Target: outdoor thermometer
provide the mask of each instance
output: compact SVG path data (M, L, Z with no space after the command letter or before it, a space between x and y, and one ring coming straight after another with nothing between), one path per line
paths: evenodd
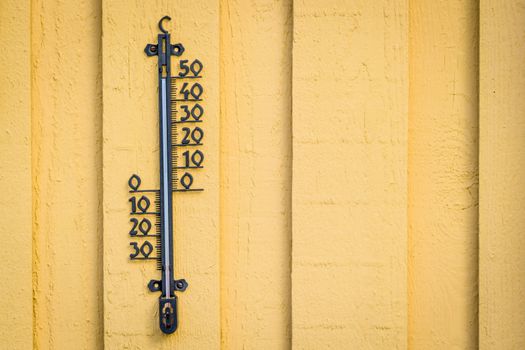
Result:
M185 50L182 44L170 44L170 34L163 28L163 21L171 19L167 15L158 22L160 33L155 44L148 44L144 50L147 56L157 56L159 133L159 175L160 185L158 189L141 189L141 178L134 173L128 180L130 196L129 201L131 209L130 214L131 229L129 233L133 240L130 244L132 252L130 256L130 260L156 261L161 279L153 279L147 284L150 292L160 292L159 303L159 323L161 331L167 334L173 333L178 326L176 292L182 292L189 286L185 279L174 279L174 265L173 234L174 228L172 202L173 194L194 193L204 190L196 185L198 172L204 167L204 154L200 148L203 144L204 132L202 126L204 112L203 97L204 89L200 82L204 65L197 59L178 59L175 72L172 72L171 59L181 57ZM151 243L150 239L155 240L155 246Z

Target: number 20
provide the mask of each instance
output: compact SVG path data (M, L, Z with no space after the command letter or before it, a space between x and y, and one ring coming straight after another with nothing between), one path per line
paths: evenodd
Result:
M181 142L184 146L190 144L190 136L194 143L195 144L200 144L200 143L204 136L204 133L202 129L196 126L193 130L187 127L185 127L181 129L185 133Z

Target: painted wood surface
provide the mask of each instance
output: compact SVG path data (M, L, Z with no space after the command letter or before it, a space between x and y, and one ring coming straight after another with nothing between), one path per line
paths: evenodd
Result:
M291 287L290 270L291 224L291 68L292 12L291 1L251 1L223 0L221 4L221 184L221 343L223 349L288 349L290 344L291 310L290 305Z
M350 347L358 349L406 349L407 321L406 263L407 259L407 187L408 45L408 8L406 1L351 2L306 0L294 2L293 95L292 276L292 346L296 349L344 349Z
M102 111L100 57L101 29L100 4L96 2L86 2L78 4L71 2L34 0L31 4L31 69L32 137L33 257L33 317L34 349L90 349L102 347L102 285L101 168Z
M0 225L2 236L2 262L0 266L0 309L3 315L0 319L0 348L17 350L31 348L33 339L32 256L32 239L31 152L31 111L30 38L31 32L30 1L0 1L0 117L2 128L0 132L0 192L2 196L0 203Z
M410 81L408 169L409 275L409 348L418 349L446 348L451 349L476 349L478 345L477 332L477 321L478 198L478 64L478 18L476 1L440 2L431 1L410 1Z
M1 293L0 348L13 349L289 349L520 349L524 347L522 202L523 76L525 2L521 1L417 1L271 0L141 1L89 0L79 1L0 1L0 118L3 127L0 142L0 228L2 235ZM206 193L174 197L176 277L185 277L191 285L179 298L181 326L175 335L163 336L157 328L157 295L146 290L146 283L157 274L153 265L130 262L127 179L137 172L147 187L158 187L158 141L156 61L143 55L144 44L155 41L158 19L166 14L173 18L169 25L174 41L185 44L187 59L198 57L204 63L206 167L203 171Z
M482 0L480 11L480 171L480 197L479 304L479 349L521 349L525 347L525 281L524 273L525 259L525 218L524 214L525 204L525 160L523 154L525 147L525 68L523 64L525 53L525 1L509 1L505 2Z

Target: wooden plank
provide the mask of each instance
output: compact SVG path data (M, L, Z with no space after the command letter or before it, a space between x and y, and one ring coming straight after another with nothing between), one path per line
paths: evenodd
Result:
M221 4L221 295L222 349L254 348L259 349L288 349L290 345L290 309L291 197L291 64L292 14L291 1L271 2L260 0L253 1L223 0Z
M293 347L299 349L342 349L346 348L389 349L406 348L407 322L406 262L407 256L407 184L406 168L408 93L408 9L406 1L349 2L304 0L294 2L293 87L293 161L292 222L293 232L292 293Z
M32 86L32 151L34 262L34 347L40 349L54 348L59 349L94 349L102 347L102 329L101 216L100 204L101 194L101 122L100 21L101 9L99 2L70 2L37 0L32 2L31 14Z
M103 119L104 137L103 149L104 165L104 309L105 347L109 349L135 348L140 349L212 349L220 347L219 248L219 170L218 166L219 138L219 72L218 68L219 20L219 2L213 0L197 2L169 1L146 2L137 1L103 1L103 37L104 113ZM165 24L172 34L172 42L182 42L186 49L183 58L192 60L198 57L204 65L202 84L205 90L204 142L205 166L200 178L205 189L203 193L174 195L175 278L186 278L190 287L183 293L179 293L179 327L175 334L166 337L158 328L158 293L150 293L146 287L150 279L159 277L159 272L155 270L155 263L137 263L129 261L129 209L127 180L133 172L141 176L144 188L158 188L158 129L157 64L155 60L146 56L143 50L146 44L156 41L158 30L157 23L163 15L171 15L172 21Z
M525 102L523 95L525 88L525 43L523 39L525 35L525 1L500 1L482 0L480 10L480 194L479 310L479 349L525 349L525 287L523 271L525 264L525 215L525 159L522 155L525 144Z
M0 349L29 349L33 346L32 331L32 269L31 154L30 41L30 1L9 0L0 2L0 86L0 112L2 123L2 135L0 139L0 192L2 196L0 203L0 226L2 230L2 262L0 266L0 275L3 279L0 283L0 307L3 317L0 318Z
M477 349L477 301L478 183L478 87L477 82L478 18L476 1L446 1L438 2L429 0L410 2L410 93L408 185L409 191L409 348L431 349L438 344L445 348Z

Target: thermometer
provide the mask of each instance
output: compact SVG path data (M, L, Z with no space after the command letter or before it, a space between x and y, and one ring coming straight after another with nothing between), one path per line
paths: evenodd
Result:
M147 56L158 56L158 88L159 142L159 189L140 189L142 179L134 173L127 182L132 196L129 200L131 204L130 220L132 227L129 235L135 239L142 239L129 243L134 251L130 255L130 260L157 260L157 268L161 273L160 279L153 279L147 284L150 292L160 292L159 303L159 325L162 332L169 334L174 332L178 325L177 300L176 292L182 292L189 286L185 279L174 280L173 219L173 194L204 191L194 186L196 173L203 168L204 154L200 149L203 144L204 132L201 125L204 112L202 95L204 90L199 82L204 65L198 60L178 60L176 75L172 75L172 57L181 57L185 50L182 44L170 44L170 34L163 28L163 22L172 18L165 16L159 22L160 33L155 44L148 44L144 50ZM154 238L156 241L155 250L148 238ZM151 221L155 221L156 233L150 233L153 226ZM155 210L150 209L152 200L155 204ZM151 255L156 250L156 256Z

